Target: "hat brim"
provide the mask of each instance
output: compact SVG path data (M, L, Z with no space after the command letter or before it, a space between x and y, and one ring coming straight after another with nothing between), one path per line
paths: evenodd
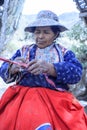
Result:
M61 24L57 21L50 19L45 19L47 18L44 19L40 18L42 19L38 19L30 24L26 27L25 27L24 31L26 32L30 32L33 33L34 32L34 28L38 27L51 26L57 26L59 28L60 32L63 32L69 29L67 28L63 25Z

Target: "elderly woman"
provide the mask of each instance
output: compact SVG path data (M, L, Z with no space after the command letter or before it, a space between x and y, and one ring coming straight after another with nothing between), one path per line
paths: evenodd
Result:
M58 18L56 14L48 10L44 10L39 12L35 21L28 25L25 29L25 31L33 33L35 37L35 43L31 45L24 45L21 49L17 50L10 60L16 62L4 62L1 67L0 72L1 76L6 83L14 82L14 80L17 84L10 86L7 90L3 95L0 102L0 130L7 130L5 129L12 130L54 130L83 130L81 129L87 130L87 118L83 108L78 102L72 94L68 92L69 88L69 84L74 84L79 82L81 78L82 74L82 67L75 55L72 51L67 49L56 43L56 38L58 38L59 34L68 29L59 23ZM18 65L14 63L18 63Z

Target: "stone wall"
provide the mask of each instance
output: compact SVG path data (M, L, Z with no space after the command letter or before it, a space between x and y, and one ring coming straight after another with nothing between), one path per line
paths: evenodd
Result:
M74 85L72 85L70 86L70 90L80 102L82 106L83 105L87 114L87 69L86 67L83 71L83 75L81 81L78 83Z

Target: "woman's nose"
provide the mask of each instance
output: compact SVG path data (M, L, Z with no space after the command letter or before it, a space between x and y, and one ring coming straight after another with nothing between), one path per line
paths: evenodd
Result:
M41 32L39 35L39 38L43 38L44 36L43 32L42 34Z

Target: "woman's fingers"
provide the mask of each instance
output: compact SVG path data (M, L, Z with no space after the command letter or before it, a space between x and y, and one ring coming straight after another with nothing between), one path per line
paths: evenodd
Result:
M33 61L29 61L28 66L28 67L33 65L33 64L37 63L37 60L31 60Z
M34 74L37 75L35 74L45 73L47 70L47 68L45 64L44 65L44 61L41 61L33 60L29 62L28 67L29 68L27 68L29 72Z
M37 72L38 65L36 60L34 60L30 61L27 65L27 69L30 73L34 73L33 74Z
M16 58L15 59L16 62L26 63L26 59L22 57L18 57Z
M34 69L29 72L35 75L41 74L41 70L38 68Z
M18 72L20 67L17 65L13 65L15 64L11 65L11 68L8 70L12 73L10 74L14 74Z

